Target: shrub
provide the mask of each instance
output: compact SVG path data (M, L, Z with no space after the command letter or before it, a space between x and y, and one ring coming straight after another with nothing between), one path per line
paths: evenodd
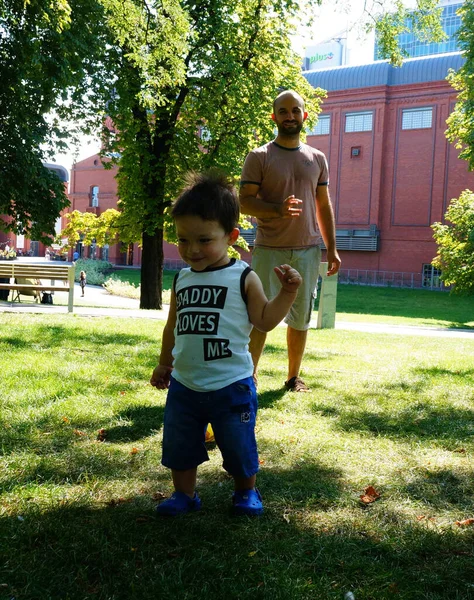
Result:
M128 282L121 281L120 279L112 275L113 276L108 277L104 284L105 289L111 294L124 297L130 298L134 298L139 299L140 295L140 285L136 286Z
M75 280L79 282L80 273L82 270L86 272L87 283L93 285L104 285L106 277L111 271L113 269L113 265L107 261L87 259L78 259L75 263L76 268L75 275Z
M121 281L118 277L112 275L105 281L104 286L107 291L111 294L123 297L138 299L140 298L140 285L136 286L128 282ZM170 302L171 290L163 290L162 295L162 300L163 304L169 304Z

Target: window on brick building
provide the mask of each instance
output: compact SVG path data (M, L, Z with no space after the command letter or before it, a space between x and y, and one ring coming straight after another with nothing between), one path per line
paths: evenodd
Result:
M430 264L424 264L422 274L422 287L427 288L441 288L441 278L440 280L441 271Z
M91 187L90 198L90 203L91 207L98 207L99 205L99 186L93 186Z
M373 112L358 112L356 113L350 113L346 114L345 123L345 132L348 133L353 132L357 132L372 131L373 127Z
M199 129L199 136L201 140L205 142L210 141L212 137L210 131L207 127L201 126Z
M432 109L430 106L429 108L411 109L404 109L402 112L402 128L403 130L432 128Z
M331 118L330 115L320 115L317 123L313 129L308 131L308 135L329 135L330 133Z

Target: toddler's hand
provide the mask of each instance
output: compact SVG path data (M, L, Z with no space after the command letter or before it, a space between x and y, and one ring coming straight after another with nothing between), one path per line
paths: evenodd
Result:
M172 368L167 366L161 365L157 365L153 372L150 382L151 385L159 389L168 389L170 382L170 375L172 371Z
M296 293L297 289L298 289L302 282L302 278L298 271L286 264L273 268L284 290L291 293Z

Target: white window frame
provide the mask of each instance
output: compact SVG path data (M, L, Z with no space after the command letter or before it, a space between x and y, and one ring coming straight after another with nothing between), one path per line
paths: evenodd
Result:
M433 113L433 107L422 107L424 108L402 109L402 124L401 126L402 130L425 129L432 129Z
M207 127L203 126L201 126L199 130L199 135L200 139L204 142L209 142L212 138L212 136L210 131Z
M331 115L320 115L316 124L313 129L308 132L308 135L313 135L317 136L326 135L330 135L331 129Z
M437 269L432 264L426 263L428 264L423 264L422 271L422 287L424 288L437 289L441 288L442 284L440 277L441 275L441 270Z
M91 188L91 207L98 207L99 205L99 186L95 185L94 184Z
M361 112L346 113L345 118L345 133L362 132L368 132L373 130L373 111L359 111Z

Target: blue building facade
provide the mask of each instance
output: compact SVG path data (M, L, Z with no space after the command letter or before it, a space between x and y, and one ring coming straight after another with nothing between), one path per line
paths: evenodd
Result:
M456 37L456 35L461 23L461 17L457 14L457 10L462 6L461 2L442 5L442 13L441 20L442 26L448 38L441 42L432 42L422 41L418 40L412 30L412 25L410 19L406 19L406 25L409 31L398 36L398 41L401 49L405 51L407 57L413 58L425 56L455 52L460 50ZM379 49L376 41L374 49L374 60L381 60Z

